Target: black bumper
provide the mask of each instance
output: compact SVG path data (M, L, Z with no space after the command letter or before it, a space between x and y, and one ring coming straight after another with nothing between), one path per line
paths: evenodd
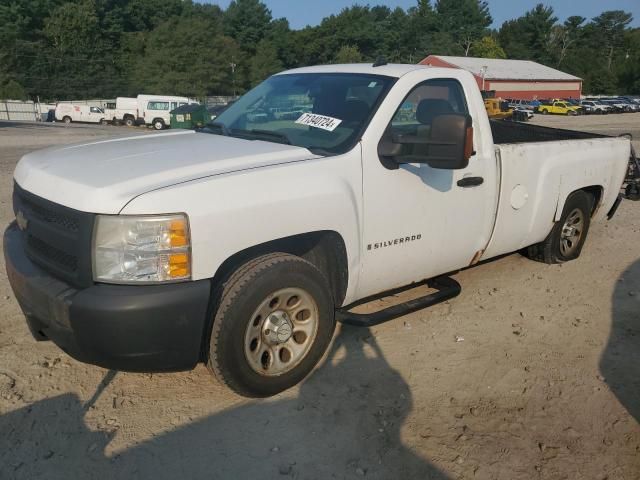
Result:
M81 361L111 369L141 372L175 371L191 369L201 360L207 322L211 284L208 280L153 286L124 286L97 284L85 289L78 290L50 275L30 261L24 251L22 234L13 223L4 233L4 254L8 278L15 295L26 317L29 328L36 339L52 341L71 356Z

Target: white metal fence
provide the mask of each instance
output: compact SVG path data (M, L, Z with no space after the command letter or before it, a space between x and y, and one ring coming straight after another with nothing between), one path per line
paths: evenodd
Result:
M5 101L0 101L0 120L34 121L38 121L43 118L39 109L39 105L31 101L27 102L23 101L13 101L7 100Z
M204 103L206 107L209 107L221 105L227 105L229 102L234 101L239 97L236 96L209 96L204 98Z
M46 121L49 111L55 109L56 103L48 104L30 101L8 100L0 100L0 120L13 121ZM95 106L105 108L108 103L115 103L115 99L95 99L91 100L84 100L62 101L57 103L65 103L84 104L90 106ZM204 99L205 106L209 107L217 105L225 105L238 98L231 96L211 96Z

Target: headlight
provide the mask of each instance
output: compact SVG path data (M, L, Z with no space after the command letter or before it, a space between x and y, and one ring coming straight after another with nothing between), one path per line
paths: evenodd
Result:
M190 239L188 217L182 214L174 215L152 216L98 215L93 246L93 275L95 281L110 283L155 283L191 279Z

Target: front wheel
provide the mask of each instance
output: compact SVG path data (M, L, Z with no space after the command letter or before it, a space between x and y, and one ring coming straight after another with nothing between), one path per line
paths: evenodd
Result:
M549 111L548 113L548 110L545 109L540 112L544 115L548 115Z
M303 380L320 360L329 346L335 327L334 304L328 283L324 276L314 265L299 257L283 253L274 253L259 257L239 267L223 285L218 309L214 316L207 364L209 369L220 381L239 394L249 397L267 397L288 389Z
M72 121L71 117L67 116L66 115L63 119L63 122L67 124L70 124Z
M567 199L560 219L543 242L528 247L526 254L530 259L549 264L558 264L578 258L584 244L589 229L592 209L594 200L593 196L584 191L578 191L571 194Z

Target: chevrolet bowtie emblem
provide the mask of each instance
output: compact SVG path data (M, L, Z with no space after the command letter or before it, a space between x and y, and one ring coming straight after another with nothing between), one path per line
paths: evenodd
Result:
M25 231L27 227L29 222L27 218L24 216L23 212L19 210L16 215L16 221L18 226L20 230Z

